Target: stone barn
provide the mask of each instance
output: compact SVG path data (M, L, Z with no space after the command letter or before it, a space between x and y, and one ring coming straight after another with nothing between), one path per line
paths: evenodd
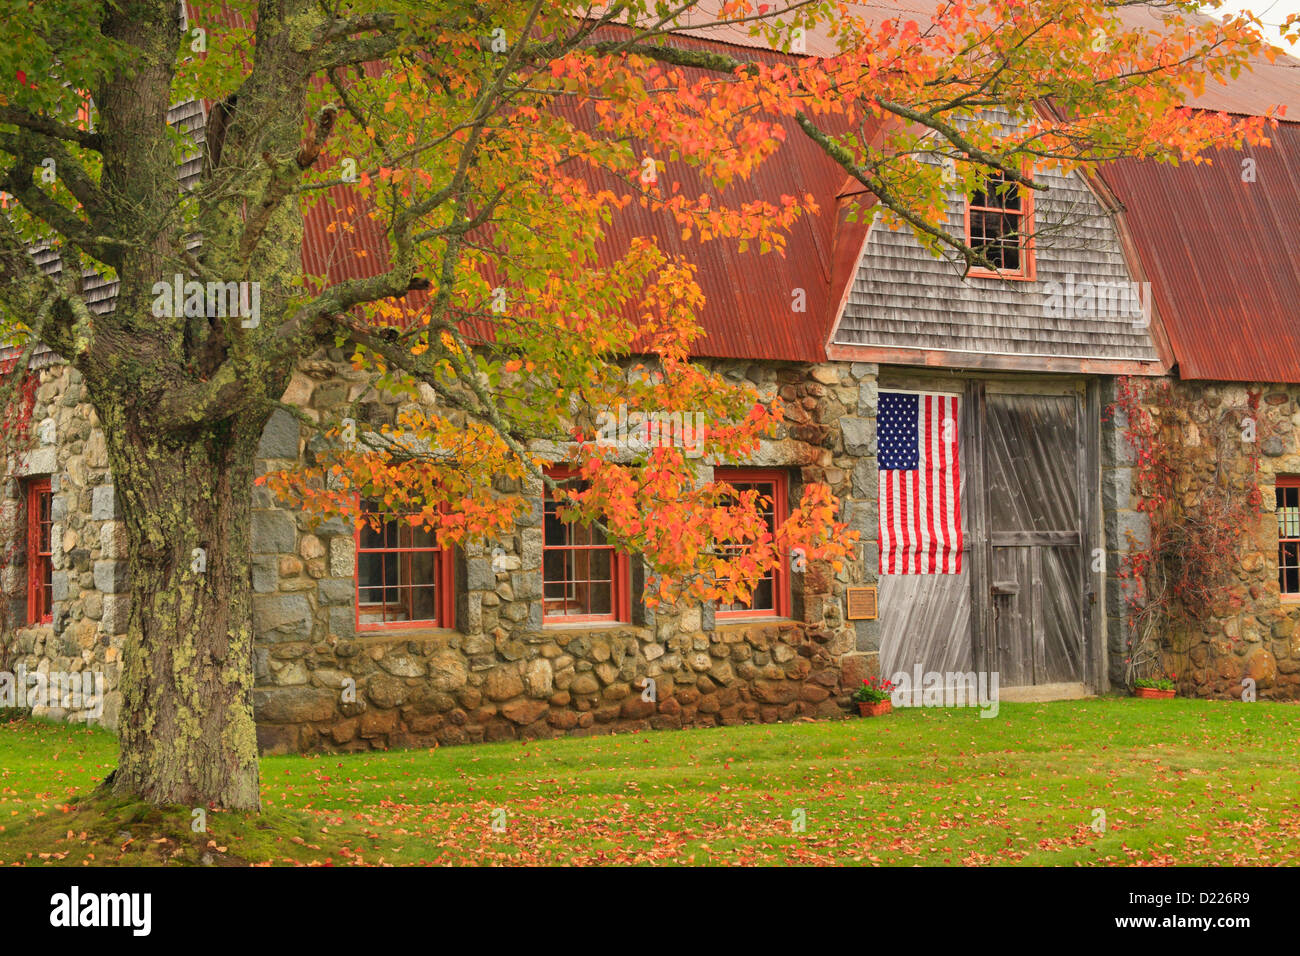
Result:
M1170 624L1155 653L1186 694L1238 697L1248 677L1263 698L1300 695L1300 124L1280 123L1270 150L1216 156L1214 166L1171 168L1124 161L1089 175L1046 174L1038 196L993 180L973 198L951 197L947 227L995 254L999 273L968 272L878 222L871 197L792 126L786 143L752 186L764 195L812 193L821 213L796 224L784 258L713 242L698 276L707 296L698 359L785 401L788 420L751 460L701 463L701 473L762 491L775 527L807 482L827 482L861 545L841 573L789 563L773 571L747 607L646 608L641 562L563 524L538 486L532 511L505 542L447 552L396 522L379 532L308 520L257 488L252 532L257 722L264 751L346 750L841 716L863 675L997 673L1003 699L1081 696L1124 688L1134 652L1124 569L1150 538L1132 429L1118 405L1136 382L1165 384L1163 404L1147 388L1133 407L1153 412L1190 509L1209 486L1259 490L1259 517L1246 528L1229 577L1238 601ZM115 725L117 682L132 586L104 442L76 373L47 351L36 356L30 448L5 463L1 520L10 551L1 581L7 608L0 671L104 673L107 694L96 720ZM302 364L283 399L317 421L348 414L392 422L405 400L383 393L334 350ZM1191 105L1252 115L1280 102L1299 112L1295 62L1282 61ZM258 448L259 473L294 465L322 439L307 423L277 411ZM625 227L689 253L674 231L649 215ZM173 119L202 143L202 106L175 109ZM53 716L86 716L54 699L35 708ZM1235 438L1245 410L1255 409L1252 441ZM96 309L112 308L113 287L91 288ZM199 173L195 162L181 169L182 184Z

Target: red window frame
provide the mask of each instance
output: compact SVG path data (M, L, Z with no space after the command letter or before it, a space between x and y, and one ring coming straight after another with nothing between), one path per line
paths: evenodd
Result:
M390 527L397 527L398 543L393 546L367 547L363 546L363 534L374 529L366 525L355 529L354 607L355 623L357 632L367 632L424 628L450 628L455 619L454 588L454 550L447 548L400 545L402 531L409 528L412 535L423 532L423 528L410 526L404 517L398 516L384 522L381 532L385 546ZM380 603L362 601L362 590L387 592L393 590L413 598L415 588L434 588L434 618L401 618L387 619L388 608L402 606L388 603L386 593ZM396 584L361 585L363 555L380 555L381 578L386 578L387 555L394 555L398 574ZM431 584L417 584L411 581L415 554L433 554L436 565ZM362 608L378 609L382 620L362 619ZM408 583L402 584L402 559L405 557ZM408 614L415 613L408 603Z
M770 497L773 517L772 530L778 529L788 516L788 473L777 469L727 468L714 468L714 482L726 482L733 485L762 484L767 483L773 485L772 489ZM719 607L715 610L715 619L728 620L762 618L786 618L790 616L791 599L790 590L790 570L788 556L784 556L768 576L772 581L772 604L771 608Z
M557 514L561 503L554 498L548 484L543 491L543 526L542 597L544 626L607 622L631 622L630 564L628 556L618 551L611 543L573 543L573 533L580 525L563 524L565 545L547 544L548 514ZM570 605L569 593L571 584L575 593L574 602L587 606L591 604L590 595L583 601L577 597L577 585L610 583L610 612L594 613L551 613L550 609L557 599L565 609ZM606 579L578 578L574 576L577 572L578 552L589 552L608 551L610 555L610 577ZM565 577L560 580L547 580L548 555L565 552ZM571 469L549 469L546 475L558 483L577 479L577 472ZM558 583L565 590L561 598L553 598L548 595Z
M1016 211L1005 206L977 205L974 196L970 197L965 204L964 233L967 246L975 249L976 244L972 234L972 212L996 214L1000 216L1020 216L1019 241L1020 263L1018 269L991 270L978 266L971 267L968 276L1024 281L1032 281L1035 277L1035 262L1033 232L1033 190L1007 180L997 171L990 171L985 183L996 180L1006 183L1015 190L1020 200L1020 208ZM982 188L987 202L989 189L987 185Z
M26 491L27 523L27 625L34 625L52 622L52 496L50 479L42 478L28 482Z
M1290 601L1300 601L1300 476L1285 476L1276 478L1275 487L1276 508L1278 519L1278 576L1280 593L1283 599ZM1284 515L1284 509L1290 513Z

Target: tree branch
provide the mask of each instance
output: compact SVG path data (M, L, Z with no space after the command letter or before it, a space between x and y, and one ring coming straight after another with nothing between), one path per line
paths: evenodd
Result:
M9 124L56 139L74 143L79 146L96 151L101 151L103 143L100 133L87 131L19 108L7 105L0 105L0 124Z

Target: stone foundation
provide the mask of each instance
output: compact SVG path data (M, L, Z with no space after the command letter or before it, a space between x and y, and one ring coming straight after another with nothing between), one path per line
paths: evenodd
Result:
M761 626L725 626L711 633L679 634L660 644L647 629L620 627L598 630L545 630L522 641L443 632L401 637L370 636L313 646L297 643L275 645L259 662L259 686L288 674L303 684L260 687L255 691L260 745L265 753L442 745L608 732L724 725L844 715L845 686L837 662L840 638L790 621Z

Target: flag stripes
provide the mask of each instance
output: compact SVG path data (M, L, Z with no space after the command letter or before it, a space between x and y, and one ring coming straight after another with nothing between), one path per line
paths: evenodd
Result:
M962 531L960 501L960 471L958 455L958 396L929 393L881 393L878 407L879 509L879 571L883 574L956 574L961 572Z

